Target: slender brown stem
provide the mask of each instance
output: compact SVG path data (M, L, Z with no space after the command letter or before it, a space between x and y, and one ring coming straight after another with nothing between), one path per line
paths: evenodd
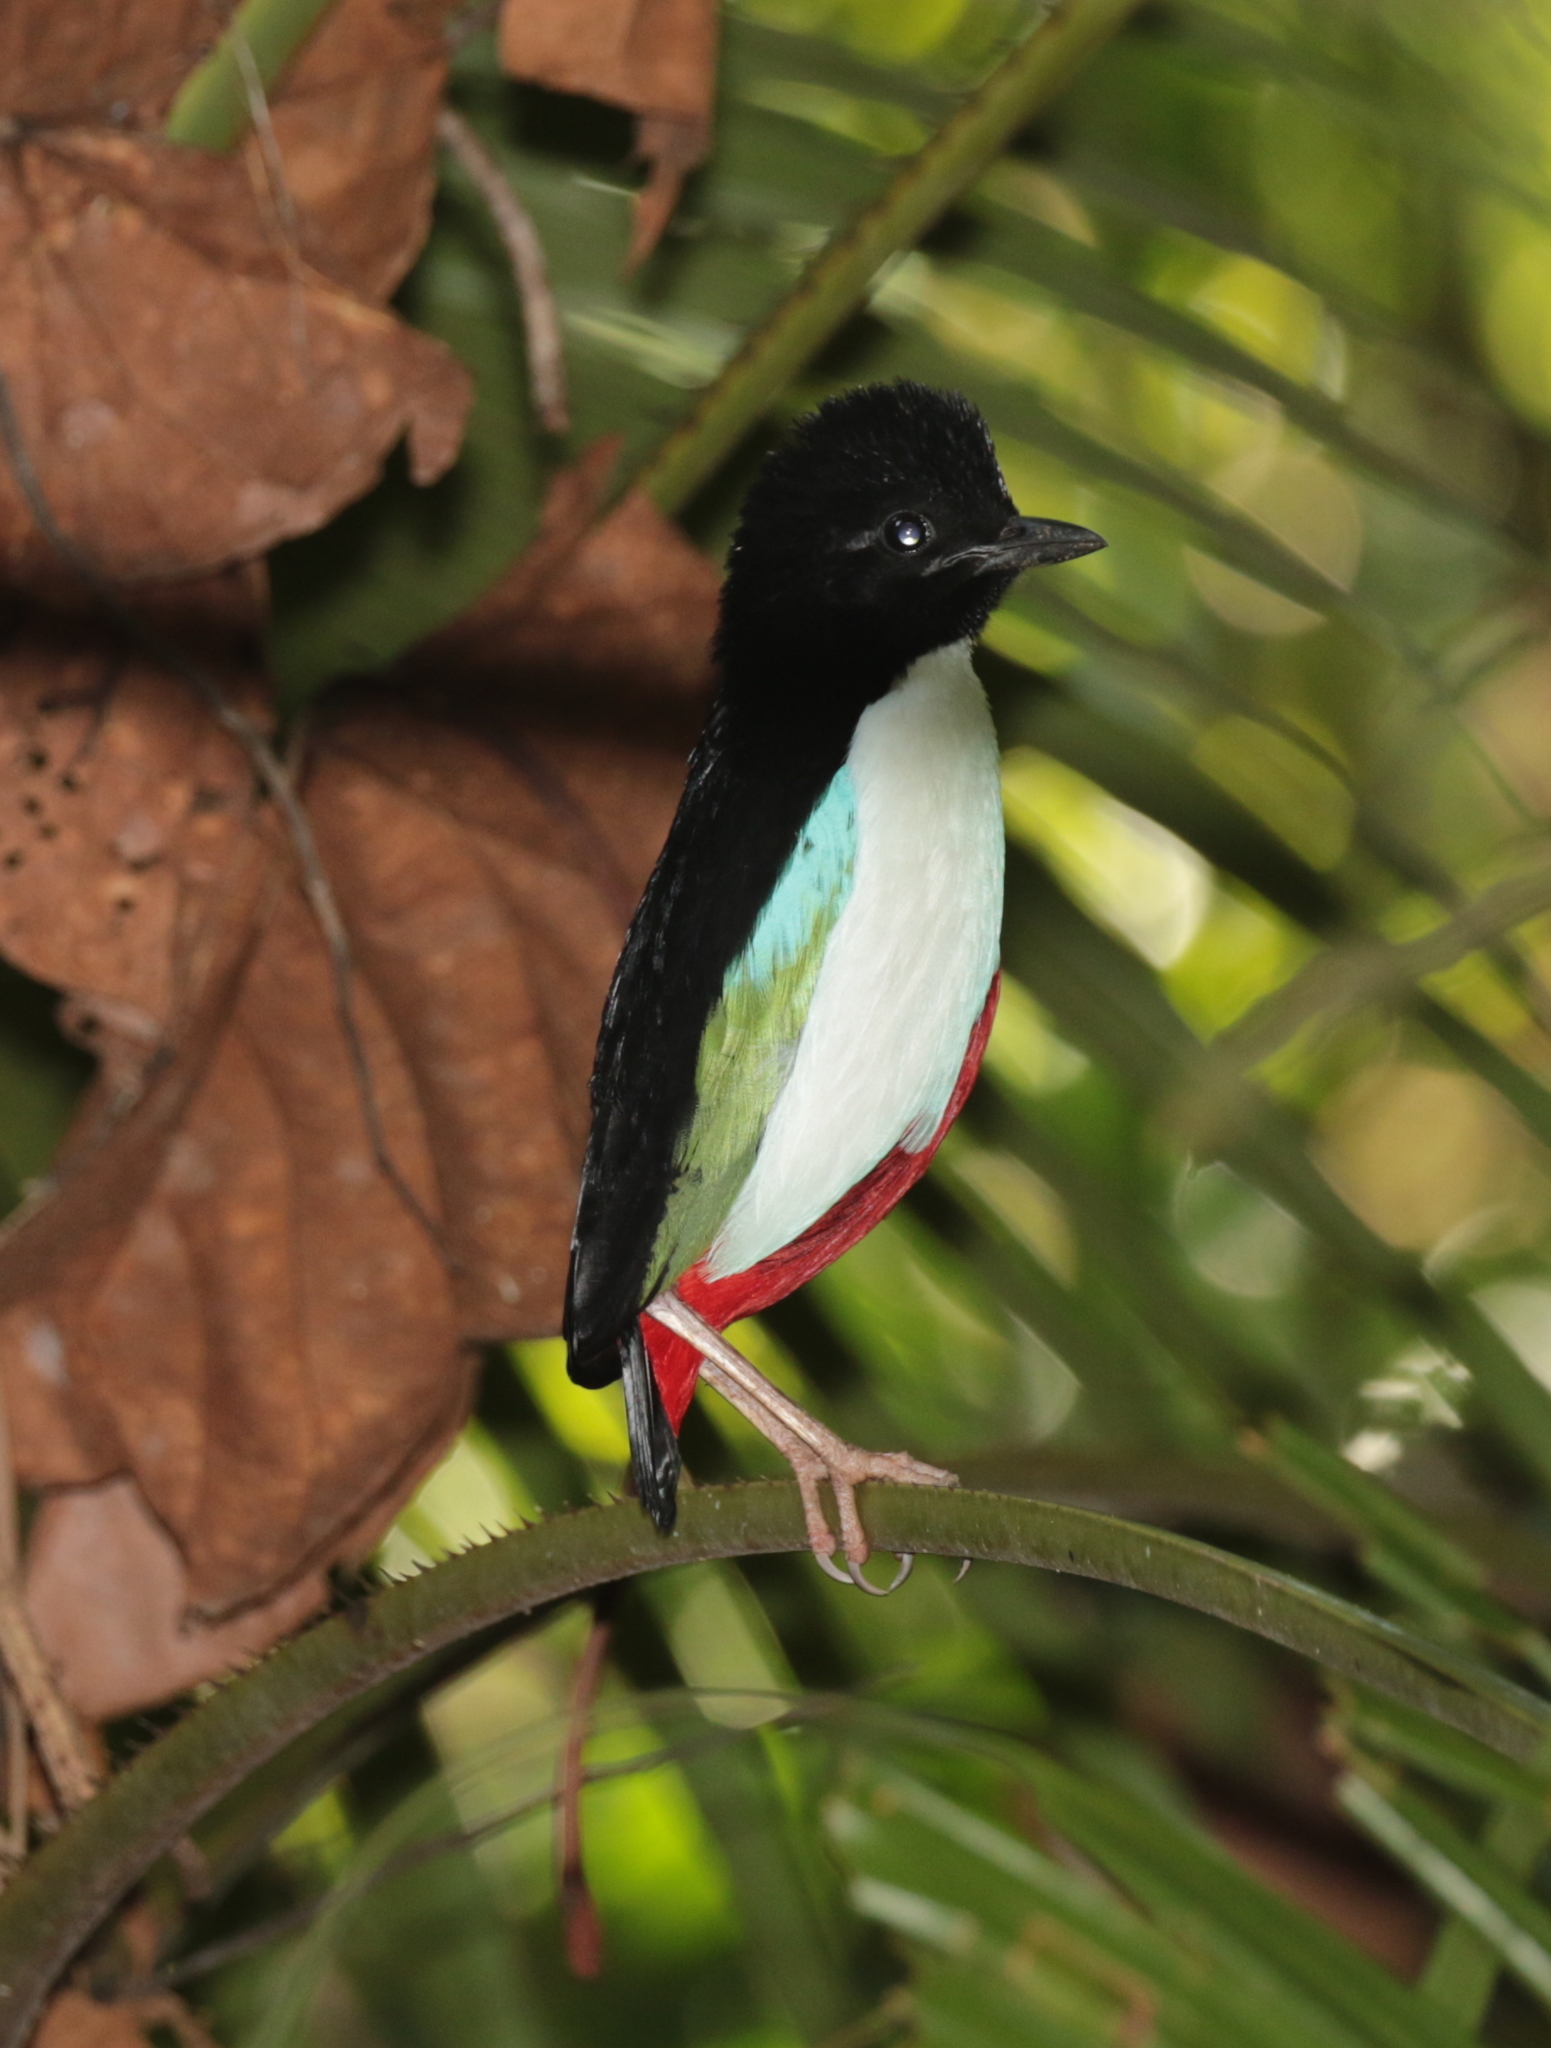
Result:
M80 1807L98 1787L99 1773L77 1719L59 1689L51 1667L35 1635L21 1598L19 1532L15 1484L7 1410L0 1390L0 1657L6 1676L5 1696L8 1815L7 1851L19 1859L27 1844L28 1765L26 1728L30 1725L47 1778L64 1812Z
M549 276L545 252L535 225L494 158L468 121L452 108L444 108L438 116L437 135L481 195L505 248L522 310L531 394L536 412L546 431L559 435L569 430L569 416L561 323Z
M30 1752L26 1717L19 1694L7 1671L0 1689L0 1706L4 1715L5 1834L3 1854L8 1861L20 1861L27 1849L30 1776ZM20 1557L19 1524L14 1469L4 1388L0 1385L0 1579L13 1583L18 1573Z
M265 789L284 820L303 892L328 952L335 997L335 1005L358 1100L375 1163L408 1212L413 1216L450 1270L454 1263L440 1228L400 1170L389 1145L355 1003L355 964L348 933L320 856L309 817L291 775L258 727L218 695L206 699L219 723L243 744Z
M273 210L281 249L290 280L292 342L299 359L305 363L309 350L306 285L300 242L300 219L273 124L263 78L242 23L234 17L229 30L232 54L240 79L263 170L264 194Z
M60 1692L47 1659L33 1631L14 1579L0 1580L0 1656L21 1699L43 1766L61 1806L68 1812L83 1806L98 1788L101 1779L75 1716Z
M188 687L244 752L257 780L282 817L303 894L324 941L331 967L337 1014L368 1139L376 1166L450 1268L452 1264L442 1233L397 1165L388 1143L355 1004L355 968L348 933L317 848L311 824L291 774L260 726L228 700L212 677L127 606L88 552L59 526L23 436L6 377L0 371L0 436L14 477L41 532L125 635Z
M242 24L234 19L230 31L232 48L251 122L259 144L271 198L287 247L288 262L294 267L299 265L299 216L286 174L261 74Z
M19 1695L7 1679L3 1693L3 1706L5 1726L5 1772L6 1856L18 1863L26 1853L28 1842L31 1769L31 1751L25 1714Z

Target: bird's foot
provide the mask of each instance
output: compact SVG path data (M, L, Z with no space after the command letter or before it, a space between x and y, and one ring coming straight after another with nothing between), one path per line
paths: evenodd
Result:
M856 1488L867 1480L950 1488L959 1484L956 1475L901 1452L873 1452L848 1443L791 1400L706 1321L669 1290L652 1303L648 1313L691 1343L701 1355L703 1376L779 1450L793 1468L802 1501L809 1545L818 1563L831 1577L879 1597L893 1591L908 1577L914 1561L909 1553L900 1557L898 1573L886 1588L871 1584L861 1572L872 1552L857 1505ZM833 1493L840 1526L838 1543L825 1512L820 1488L827 1481ZM844 1572L834 1561L837 1550L845 1556Z
M900 1557L895 1578L885 1587L874 1586L861 1572L871 1553L856 1499L856 1487L868 1480L951 1488L959 1484L955 1475L901 1452L885 1453L866 1451L826 1432L830 1440L821 1456L802 1443L784 1452L793 1466L803 1504L810 1546L820 1567L840 1583L851 1583L869 1594L883 1595L895 1590L909 1577L914 1559L908 1552ZM825 1515L819 1487L827 1480L834 1495L841 1528L838 1546ZM833 1562L837 1548L844 1554L846 1569Z

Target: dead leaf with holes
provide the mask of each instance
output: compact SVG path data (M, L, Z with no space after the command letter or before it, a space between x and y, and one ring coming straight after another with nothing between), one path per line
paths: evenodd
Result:
M516 0L505 0L500 20L499 47L502 66L516 78L621 106L637 116L637 154L648 164L648 180L637 201L627 268L637 267L657 245L674 211L686 176L710 151L719 15L714 0Z
M550 1333L557 1326L597 1018L625 925L669 821L705 692L716 573L643 499L628 499L600 528L586 528L610 450L556 487L538 546L501 588L391 678L320 704L305 774L306 805L355 951L354 1008L392 1161L436 1224L434 1241L375 1162L324 947L270 818L254 804L246 766L177 683L93 640L38 652L34 625L0 655L0 861L20 849L0 942L14 962L65 991L76 1028L99 1047L102 1071L47 1195L0 1248L0 1357L22 1479L48 1489L29 1562L29 1607L74 1703L94 1716L127 1711L254 1653L321 1598L323 1567L364 1553L464 1418L475 1341ZM128 1583L101 1568L105 1540L142 1562Z
M62 11L27 0L17 64L0 74L0 119L16 124L0 164L0 358L23 442L58 522L115 579L188 576L255 555L284 537L310 531L374 483L391 448L406 436L414 480L431 483L455 458L472 395L469 377L442 344L402 323L383 305L424 239L434 176L434 121L447 66L437 9L407 11L390 0L339 0L276 87L270 112L273 147L256 135L227 157L175 146L156 133L172 90L200 49L189 8L135 9L119 21L114 52L123 95L104 108L97 53L48 25ZM58 564L8 466L0 466L0 567L13 579L58 575ZM71 57L82 67L72 94Z

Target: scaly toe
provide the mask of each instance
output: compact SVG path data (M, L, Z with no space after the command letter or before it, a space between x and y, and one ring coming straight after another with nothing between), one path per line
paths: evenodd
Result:
M886 1483L928 1486L938 1488L956 1488L960 1483L956 1474L921 1461L904 1452L877 1453L861 1452L845 1476L855 1485L869 1479Z
M838 1545L826 1519L820 1494L820 1483L827 1473L820 1461L802 1452L798 1445L797 1454L787 1453L799 1486L809 1547L824 1569L843 1583L848 1577L830 1562Z
M831 1481L839 1516L841 1543L848 1570L854 1579L857 1570L867 1562L870 1555L870 1544L860 1518L854 1487L847 1477L831 1471Z

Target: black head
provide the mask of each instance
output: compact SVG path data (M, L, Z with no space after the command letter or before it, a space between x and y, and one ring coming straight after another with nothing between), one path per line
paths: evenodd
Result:
M745 665L768 670L770 660L819 659L827 669L837 657L872 676L868 695L885 688L921 654L977 634L1013 580L1027 567L1065 561L1105 546L1100 537L1078 526L1020 516L1008 493L985 421L964 396L905 381L857 389L830 400L796 424L785 442L766 460L746 498L724 585L720 647L730 678Z

